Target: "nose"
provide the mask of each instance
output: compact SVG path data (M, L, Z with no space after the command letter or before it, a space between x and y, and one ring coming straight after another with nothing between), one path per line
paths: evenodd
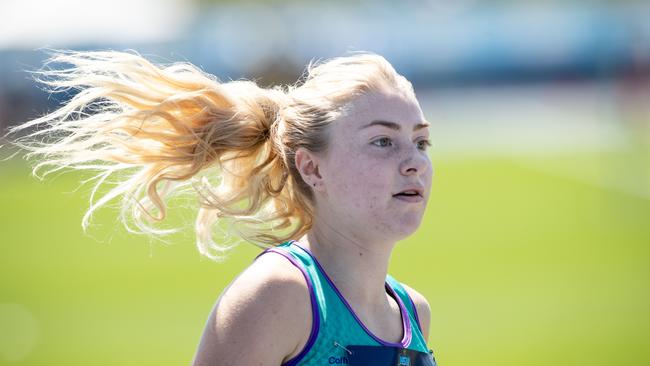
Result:
M432 166L430 161L427 155L421 151L415 148L416 152L410 152L400 165L400 170L403 175L423 174L430 169L432 170Z

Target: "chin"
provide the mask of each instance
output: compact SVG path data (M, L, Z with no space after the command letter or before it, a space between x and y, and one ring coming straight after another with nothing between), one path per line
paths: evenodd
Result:
M387 236L394 237L394 239L398 241L406 238L410 236L418 230L421 224L421 217L416 219L414 218L410 220L403 220L397 221L388 226L390 233L386 233Z

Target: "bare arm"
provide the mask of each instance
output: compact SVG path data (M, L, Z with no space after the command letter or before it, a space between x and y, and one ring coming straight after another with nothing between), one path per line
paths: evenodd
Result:
M311 306L307 285L301 272L296 268L290 268L280 261L287 261L278 255L269 253L260 257L234 280L224 291L210 313L195 356L192 365L199 366L236 365L249 366L278 366L299 352L304 345L306 337L311 329Z

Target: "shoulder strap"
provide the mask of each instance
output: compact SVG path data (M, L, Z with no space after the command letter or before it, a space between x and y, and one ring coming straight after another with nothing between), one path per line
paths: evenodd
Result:
M399 281L389 274L387 274L387 280L392 287L393 287L395 291L402 300L406 305L408 310L416 321L419 329L421 329L421 327L417 312L417 309L410 296L406 290Z
M429 349L424 338L419 318L418 317L417 309L410 296L402 284L396 279L390 275L387 275L387 280L397 294L405 304L412 320L412 322L416 324L414 327L418 330L414 332L412 348L426 353L427 351L433 355L433 351Z

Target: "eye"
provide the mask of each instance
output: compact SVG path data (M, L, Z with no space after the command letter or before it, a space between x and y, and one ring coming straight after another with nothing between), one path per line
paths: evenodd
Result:
M432 144L430 140L428 139L424 139L426 140L422 140L418 141L418 144L422 144L420 148L420 149L424 151L428 149L427 148L432 146Z
M373 141L372 144L376 145L377 146L381 146L376 144L375 143L379 141L384 141L392 144L391 139L387 137L383 137ZM381 147L384 147L389 145L382 144Z

